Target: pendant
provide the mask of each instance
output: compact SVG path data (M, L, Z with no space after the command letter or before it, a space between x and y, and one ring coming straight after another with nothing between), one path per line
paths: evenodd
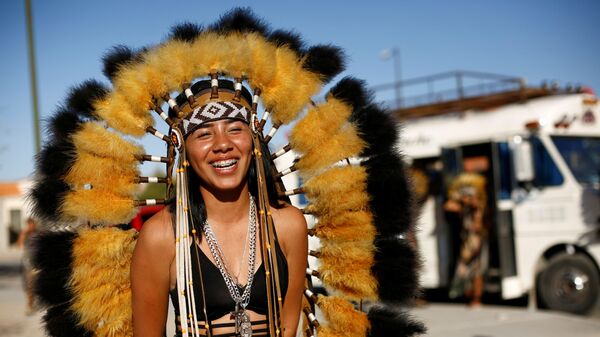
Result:
M239 304L236 304L236 310L230 314L235 320L235 331L237 336L244 337L252 337L252 326L250 318L246 311L244 307L240 307Z

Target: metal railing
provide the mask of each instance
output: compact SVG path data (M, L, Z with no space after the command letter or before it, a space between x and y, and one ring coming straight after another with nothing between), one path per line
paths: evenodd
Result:
M391 109L400 109L459 100L469 98L479 97L488 95L521 90L526 87L526 81L522 78L481 72L467 71L453 71L433 75L415 78L395 83L385 84L372 87L375 92L381 92L394 90L400 87L405 94L405 96L398 99L383 101L386 106Z

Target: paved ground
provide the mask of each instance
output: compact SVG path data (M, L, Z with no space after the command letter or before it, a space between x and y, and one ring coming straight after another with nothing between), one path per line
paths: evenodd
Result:
M600 320L593 318L587 318L559 313L546 312L529 310L525 308L516 308L496 306L484 306L474 309L458 304L432 304L415 310L414 315L422 319L428 328L428 336L435 337L543 337L596 337L600 336Z
M435 337L535 337L539 336L548 337L600 337L600 319L597 314L592 317L582 317L558 313L535 311L531 311L525 308L519 308L504 306L485 306L475 309L471 309L461 304L436 303L415 309L414 315L424 321L429 331L428 336ZM21 289L21 281L18 267L19 255L17 251L9 254L0 254L0 337L41 337L45 336L41 328L39 313L29 316L25 316L25 297Z

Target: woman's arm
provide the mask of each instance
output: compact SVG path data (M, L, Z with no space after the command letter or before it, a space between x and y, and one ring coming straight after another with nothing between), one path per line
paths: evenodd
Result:
M174 257L174 236L171 225L170 215L166 210L162 210L147 221L143 226L137 241L132 260L131 269L131 279L133 314L133 329L135 337L163 337L165 332L165 325L167 317L170 282L170 267Z
M308 246L307 229L306 221L302 213L295 207L290 206L276 211L277 216L274 220L276 225L277 234L288 264L288 287L282 312L281 323L282 325L283 337L291 337L295 336L299 320L303 293L304 289L305 273L307 265Z

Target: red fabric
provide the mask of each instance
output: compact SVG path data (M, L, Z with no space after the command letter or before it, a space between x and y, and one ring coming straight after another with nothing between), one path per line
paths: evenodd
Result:
M145 221L158 212L165 206L163 205L156 205L154 206L148 206L142 207L134 219L130 222L131 226L137 230L138 231L140 231Z

